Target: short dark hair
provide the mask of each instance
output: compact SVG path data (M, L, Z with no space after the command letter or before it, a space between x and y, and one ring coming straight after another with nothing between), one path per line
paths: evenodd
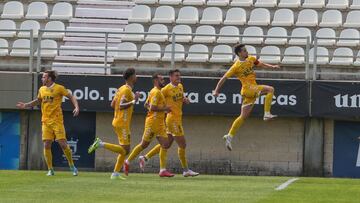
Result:
M128 80L131 76L135 75L135 69L133 68L129 68L125 70L123 74L123 78L126 80Z
M178 69L173 69L169 71L169 74L170 76L174 74L175 73L180 73L180 70Z
M245 46L244 44L238 44L234 46L234 52L238 57L238 53L241 52L242 48L246 47Z
M56 79L58 74L57 73L56 71L52 70L46 70L44 73L48 74L48 78L49 76L54 83Z
M155 73L152 75L152 79L153 81L157 79L158 79L158 78L160 74L159 73Z

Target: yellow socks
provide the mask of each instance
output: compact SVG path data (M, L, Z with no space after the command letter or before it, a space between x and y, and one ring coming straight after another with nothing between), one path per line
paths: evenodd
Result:
M240 116L233 122L233 123L231 128L228 134L232 137L234 137L239 128L241 127L244 122L245 119Z
M69 166L74 166L74 163L72 158L72 154L71 150L69 146L67 146L63 151L63 152L66 157L68 161Z
M105 143L103 144L104 148L116 153L122 154L126 154L126 153L122 146L108 143Z
M115 165L114 172L120 172L122 166L123 166L126 156L126 151L122 146L109 143L107 143L103 142L103 147L108 150L119 154L117 158L117 161Z
M182 168L186 170L187 168L188 170L188 166L185 153L185 149L183 148L178 147L178 156L182 166Z
M158 144L152 148L145 156L146 159L150 159L151 158L157 154L161 153L160 152L161 145L159 144Z
M167 149L165 149L162 147L161 146L159 157L160 155L160 170L166 169L167 161Z
M69 166L72 167L70 166L74 166L73 160L72 158L72 154L71 150L69 146L66 146L68 147L63 150L63 151L68 161Z
M130 161L131 161L137 157L143 149L143 148L141 144L138 144L132 151L127 160Z
M53 169L52 160L52 154L51 149L44 149L43 154L44 152L44 156L48 169L48 170Z
M124 154L119 154L117 158L117 161L115 165L114 172L120 172L122 166L123 166L125 159L126 155Z
M270 113L271 105L272 105L273 95L275 93L268 93L265 98L264 111L266 113Z

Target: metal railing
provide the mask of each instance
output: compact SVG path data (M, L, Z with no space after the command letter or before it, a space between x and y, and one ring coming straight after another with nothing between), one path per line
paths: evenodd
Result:
M3 61L0 64L0 66L5 67L18 67L20 66L27 67L30 74L31 73L33 72L33 68L34 46L34 31L29 29L0 29L0 32L22 32L29 33L29 38L30 44L29 48L21 47L17 47L16 50L29 50L29 53L28 64L17 64L7 63ZM8 51L13 47L9 46L5 47L6 46L2 46L1 49L7 49Z
M310 39L307 37L301 37L279 36L255 35L251 36L247 35L231 35L209 34L182 33L161 33L139 32L112 32L90 31L79 31L67 30L63 31L49 30L39 30L39 36L38 40L41 41L43 33L48 32L72 33L85 34L98 34L104 36L104 48L88 49L80 48L82 49L70 48L72 49L60 48L55 49L58 51L64 51L68 50L77 51L104 51L104 57L103 55L104 62L102 66L107 73L106 69L110 67L108 62L109 56L109 51L114 53L119 52L135 52L138 54L147 52L152 53L159 53L159 51L152 51L130 50L119 50L109 49L109 39L111 35L118 35L122 36L127 35L133 35L137 36L141 35L145 37L150 35L161 36L166 35L169 39L168 43L171 43L172 47L170 52L171 56L170 64L171 68L174 68L176 63L175 58L175 54L203 54L200 52L188 52L190 51L180 52L175 50L176 41L176 37L181 36L189 36L192 38L197 36L200 37L230 37L228 38L234 37L239 38L240 42L244 37L249 38L262 38L297 39L301 39L306 40L307 44L305 47L305 56L301 56L305 58L305 70L300 74L304 74L304 79L309 79L309 62L308 64L309 57L308 55L310 47ZM41 52L42 48L40 43L38 49L37 62L37 71L41 69ZM257 71L264 73L274 73L278 74L289 73L299 74L299 71ZM169 52L160 50L160 54L170 53ZM256 54L259 56L266 56L260 54ZM45 48L48 50L53 50L49 48ZM275 56L274 54L267 56ZM206 45L208 43L201 43ZM210 53L206 52L205 55ZM229 54L228 52L223 54Z
M352 41L356 40L360 42L360 38L350 38L330 37L316 37L314 38L313 57L313 71L312 80L317 80L318 76L325 75L331 75L329 76L338 75L345 75L360 76L360 72L336 72L332 71L328 72L318 72L318 67L319 65L317 61L319 56L320 57L327 57L330 61L330 54L326 55L324 55L318 54L318 48L321 47L334 47L336 43L336 41L340 40L347 41ZM319 46L319 40L334 40L334 42L332 45L328 45L322 44L324 45ZM351 55L353 56L338 56L336 57L343 58L360 59L360 55L355 55L357 56ZM340 46L348 48L350 46ZM335 46L339 48L341 47L339 46ZM352 49L355 46L351 46ZM333 56L334 58L334 53Z
M181 33L161 33L139 32L115 32L93 31L56 30L47 30L39 29L37 39L32 30L18 30L20 29L10 30L0 29L0 33L2 31L29 32L30 48L29 61L28 65L29 67L29 72L33 72L34 68L34 57L36 57L36 72L39 73L43 67L49 68L47 66L42 64L42 52L48 50L54 50L58 53L61 51L94 51L103 52L103 54L99 55L99 58L103 58L103 63L101 63L95 68L104 68L104 73L106 73L111 66L109 59L114 57L113 53L128 52L136 52L136 54L148 52L150 53L171 54L170 67L174 68L176 64L175 58L176 54L209 54L209 52L194 52L186 51L182 52L175 50L176 43L176 38L182 36L190 36L191 38L198 37L215 37L214 43L198 43L200 44L216 46L217 45L216 40L218 37L239 38L240 44L244 38L263 38L263 42L266 39L301 39L306 41L305 45L293 45L294 46L301 46L304 50L304 55L293 55L295 57L304 57L303 71L276 71L258 70L257 73L284 74L303 74L305 80L316 80L318 75L325 74L340 74L337 72L319 72L318 69L317 58L322 56L317 54L318 40L325 39L359 40L360 39L348 38L322 38L314 37L313 44L309 37L274 36L262 35L231 35L209 34ZM156 36L162 36L166 35L169 41L165 42L158 42L164 44L166 43L171 44L171 50L169 51L162 50L158 51L143 51L139 49L133 50L126 50L112 49L109 47L110 41L114 35L118 36L131 35L140 35L144 38L149 35ZM49 47L44 48L40 45L43 38L44 33L60 33L66 35L70 33L85 34L93 34L98 37L103 35L103 44L98 48L91 47L89 48L73 48L75 47L68 48L64 47L48 48ZM257 56L263 57L270 56L274 57L279 56L283 58L284 54L264 54L258 53ZM314 50L313 60L310 65L310 58L309 53L312 46ZM1 66L12 66L15 64L6 64L2 63ZM223 54L228 55L231 53L215 53L219 55ZM185 44L199 44L194 42L193 42ZM345 75L354 73L339 73ZM281 45L282 47L291 46L291 45ZM37 47L33 46L37 41ZM272 44L266 44L266 46L272 46ZM36 56L34 56L35 50L37 50ZM309 67L312 63L312 71ZM147 43L151 43L151 41L144 41ZM136 43L144 43L142 42L133 42ZM16 48L19 49L27 49L25 48ZM12 48L10 47L2 47L5 48ZM292 55L285 55L291 57Z

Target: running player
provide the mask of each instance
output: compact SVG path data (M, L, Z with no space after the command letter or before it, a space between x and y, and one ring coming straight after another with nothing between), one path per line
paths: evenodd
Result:
M115 153L119 154L112 174L110 179L125 179L119 174L120 170L124 163L126 156L129 152L130 148L130 137L131 133L130 128L132 116L134 105L137 101L139 97L139 93L137 92L134 94L132 90L137 79L135 69L129 68L124 72L123 77L127 83L119 88L114 98L111 103L111 107L114 108L114 117L112 123L113 128L117 136L119 141L119 145L103 142L100 138L96 138L93 144L88 148L88 154L93 152L100 147L102 147Z
M127 175L129 170L129 165L130 161L134 160L144 149L148 147L153 138L156 137L161 146L160 149L160 168L159 177L172 177L175 175L166 170L167 152L168 147L169 149L169 141L166 133L165 122L165 114L171 111L169 107L166 105L164 96L161 91L165 84L164 79L160 74L154 74L152 78L154 88L150 91L149 96L146 102L145 101L145 106L148 106L148 113L146 117L143 137L141 143L136 146L131 153L128 158L125 162L124 167L125 174Z
M253 56L249 56L247 51L245 45L239 44L234 47L234 51L238 58L232 66L219 81L214 91L214 95L218 96L223 85L227 79L234 76L238 78L241 82L242 86L241 93L243 100L241 110L241 115L234 121L230 130L227 135L223 137L225 141L226 146L231 152L232 148L231 143L232 139L245 120L250 114L253 108L255 102L258 97L263 94L266 94L264 108L264 115L263 119L266 121L271 120L277 116L271 114L270 111L274 92L274 88L272 86L262 85L258 85L256 82L256 75L253 69L254 66L262 67L267 68L279 68L279 65L272 65L261 62L257 58Z
M193 171L188 168L188 164L186 158L186 151L185 153L186 145L186 141L184 135L182 123L182 109L183 103L188 104L190 103L188 98L184 96L184 89L181 83L181 75L179 70L177 69L169 71L170 83L164 87L161 91L165 97L166 103L171 108L171 112L166 115L166 122L167 132L169 139L170 147L174 139L178 145L178 156L183 169L183 177L197 176L200 174ZM160 144L158 144L144 156L139 156L139 162L141 170L144 171L144 167L146 162L152 157L160 152Z
M51 147L54 140L58 142L64 153L68 161L69 166L74 176L78 176L78 171L74 164L72 157L72 151L67 143L65 130L63 122L63 115L61 106L62 102L64 96L71 100L72 103L75 108L73 111L73 116L77 116L79 113L79 108L78 103L76 97L72 96L64 86L55 83L57 75L55 71L50 70L45 72L42 76L42 80L43 86L39 88L38 98L28 103L18 102L16 106L20 109L28 109L36 106L41 105L42 119L42 139L44 146L44 155L48 170L47 176L54 176L54 171L52 161L52 156Z

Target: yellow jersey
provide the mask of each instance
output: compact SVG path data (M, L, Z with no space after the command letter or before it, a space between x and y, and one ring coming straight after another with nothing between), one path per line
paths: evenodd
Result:
M122 85L118 90L114 98L115 104L114 112L114 116L112 124L114 126L129 126L131 122L133 111L133 105L130 107L126 109L120 109L120 104L122 100L125 100L125 102L129 102L134 100L134 95L131 87L127 85Z
M165 99L163 94L162 93L160 88L154 87L150 92L147 101L147 103L151 106L165 107L166 105ZM146 117L146 122L155 122L159 121L160 123L165 121L165 113L164 111L160 112L156 112L152 111L149 108L149 110Z
M248 56L245 60L246 61L241 61L237 59L230 69L226 72L225 77L228 78L235 76L236 77L241 81L242 86L256 85L256 75L254 71L253 67L259 63L256 57L252 56Z
M182 114L182 109L184 96L184 92L183 85L181 84L179 84L176 86L170 83L164 87L161 91L163 94L164 95L166 104L171 108L171 112L167 114L167 117L172 118L177 120L181 120Z
M42 122L59 122L63 123L63 119L62 106L61 108L63 97L68 95L69 93L67 89L64 86L54 83L51 87L43 86L39 89L38 98L41 102Z

